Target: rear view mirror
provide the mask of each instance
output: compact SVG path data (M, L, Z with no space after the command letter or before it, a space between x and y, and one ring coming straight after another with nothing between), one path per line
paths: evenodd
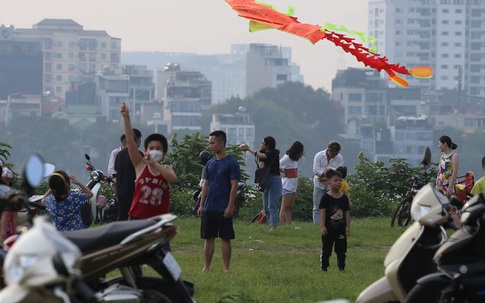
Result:
M33 189L41 185L42 181L44 177L44 162L42 158L38 155L34 153L27 161L25 165L22 173L23 181L21 186L24 191L29 195L33 195Z
M426 149L424 153L423 158L421 162L421 164L425 166L429 166L431 163L431 152L429 147L426 147Z

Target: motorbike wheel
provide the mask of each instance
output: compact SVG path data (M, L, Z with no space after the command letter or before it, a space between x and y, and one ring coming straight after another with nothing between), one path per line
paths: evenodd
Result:
M143 293L143 302L146 303L173 303L173 301L169 298L163 294L155 290L144 290Z
M399 227L404 227L408 225L411 221L411 215L410 213L411 205L413 197L407 196L406 196L397 206L392 218L391 223L391 227L394 227L394 225L397 218L397 223Z

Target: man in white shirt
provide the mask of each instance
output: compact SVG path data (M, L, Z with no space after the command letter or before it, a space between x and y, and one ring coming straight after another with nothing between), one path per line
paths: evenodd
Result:
M327 149L321 151L316 154L314 158L313 167L313 176L314 187L313 194L313 222L316 224L320 224L320 211L319 207L320 201L326 191L327 183L326 175L326 170L330 168L335 169L340 166L344 166L344 161L342 156L340 152L342 148L340 144L335 141L331 141L328 145Z
M124 133L120 138L121 144L121 146L113 150L110 155L108 165L107 175L115 180L116 178L115 161L117 156L120 151L126 147L126 138ZM114 182L112 186L114 192L116 195L116 187Z

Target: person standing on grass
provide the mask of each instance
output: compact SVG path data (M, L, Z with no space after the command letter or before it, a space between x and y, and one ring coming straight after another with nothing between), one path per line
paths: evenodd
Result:
M337 256L339 270L344 271L346 263L347 239L350 233L350 209L348 197L339 191L342 185L341 173L333 169L327 169L326 176L330 189L322 198L319 206L320 210L321 235L322 247L320 258L322 271L327 271L329 264L329 259L332 253L332 250L335 244L335 252Z
M280 150L276 149L276 141L271 135L263 138L260 144L260 149L259 151L251 149L247 144L240 145L241 150L248 151L253 154L254 154L257 159L260 170L269 165L270 169L268 180L268 185L263 192L263 209L267 218L267 221L270 227L270 231L275 230L278 224L279 218L279 202L282 191L282 186L280 174L279 159Z
M227 138L224 131L218 130L211 133L209 137L209 144L211 153L217 156L208 161L204 172L200 206L197 212L198 216L201 217L201 238L205 239L204 250L204 263L203 272L209 271L215 248L215 238L220 237L222 244L222 253L224 272L230 272L230 263L232 251L231 244L231 240L236 238L233 226L233 213L240 174L240 168L239 163L231 156L227 154L226 147Z
M344 194L348 197L349 202L349 206L352 207L352 201L350 195L350 187L348 183L345 179L347 175L347 167L345 166L338 166L336 170L341 173L342 177L342 187L340 188L340 192Z
M313 181L314 185L313 194L313 208L312 212L313 218L313 223L320 224L320 215L319 204L322 197L328 189L326 175L326 170L330 168L335 169L340 166L344 166L344 161L342 156L340 153L342 149L341 145L335 141L330 141L326 149L319 152L315 155L313 165Z
M288 149L280 161L280 171L282 174L282 201L279 216L281 224L291 224L292 222L291 210L297 195L298 179L298 161L304 156L304 145L299 141L295 141Z

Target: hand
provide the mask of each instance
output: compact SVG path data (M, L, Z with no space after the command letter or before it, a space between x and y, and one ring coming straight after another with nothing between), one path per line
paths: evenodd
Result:
M328 232L327 231L326 227L325 226L321 228L321 234L324 236L326 236Z
M149 152L145 152L145 157L144 155L143 159L146 164L151 164L155 162L156 161L152 158L151 157Z
M73 175L68 176L70 177L72 183L76 185L79 185L79 180L78 182L77 178Z
M246 144L241 144L240 147L241 150L244 151L248 151L249 150L249 146Z
M227 207L224 213L224 218L229 218L233 216L233 208L231 207Z
M129 116L129 111L125 101L123 101L120 108L120 112L123 117Z

